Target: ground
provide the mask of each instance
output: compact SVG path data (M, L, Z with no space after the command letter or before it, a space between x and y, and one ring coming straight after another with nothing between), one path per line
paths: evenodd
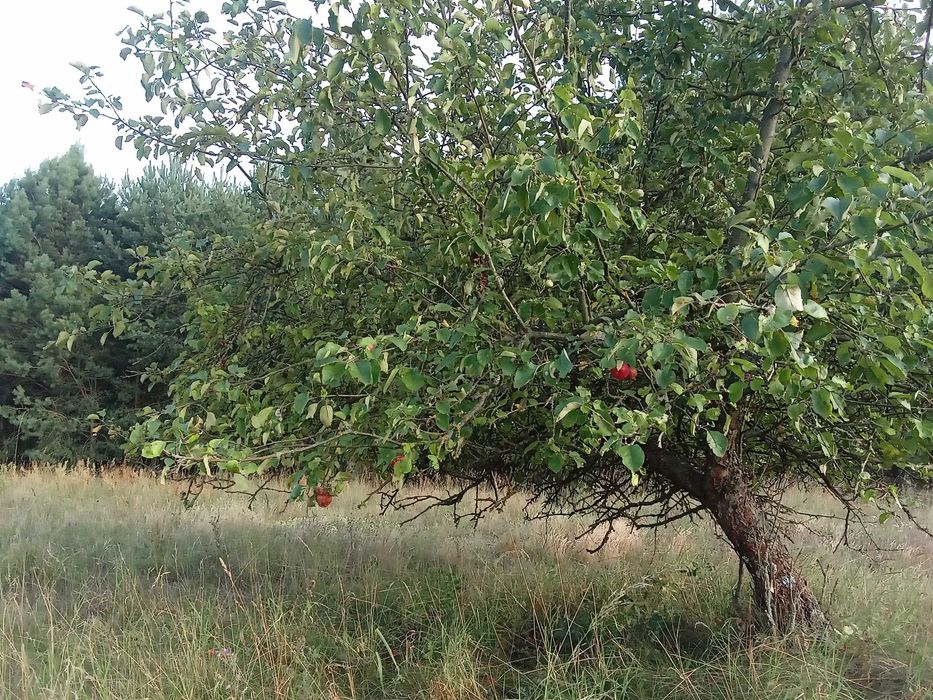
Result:
M827 640L808 648L752 634L743 614L730 604L737 563L706 523L685 524L655 533L620 533L597 555L585 551L599 539L575 540L580 524L569 520L525 522L518 507L490 517L477 528L455 527L442 511L400 528L401 515L380 516L375 506L357 507L367 489L355 484L326 510L287 506L275 494L254 503L222 492L209 493L186 511L174 485L120 471L99 479L85 471L45 470L23 473L0 471L0 698L47 699L408 699L735 699L933 698L933 540L907 525L893 522L872 529L883 550L832 550L842 524L832 520L819 531L797 528L794 544L836 627ZM818 495L794 494L812 510L831 508ZM920 519L933 522L929 497Z

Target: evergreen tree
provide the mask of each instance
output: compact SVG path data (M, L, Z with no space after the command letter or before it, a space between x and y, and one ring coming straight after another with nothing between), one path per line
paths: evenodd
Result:
M0 459L61 461L115 459L123 453L113 435L95 435L89 415L104 415L115 428L132 423L137 410L144 405L164 401L164 388L144 382L147 368L169 364L179 353L182 306L164 295L153 306L140 294L128 325L120 312L108 316L106 328L97 329L88 319L101 300L98 280L87 284L85 276L94 270L107 270L106 279L119 280L131 275L134 260L197 241L201 232L228 225L248 207L248 200L224 182L206 185L179 164L147 169L139 179L126 179L120 187L95 175L78 147L63 154L0 189ZM117 342L101 343L104 331Z
M95 262L118 273L127 268L125 229L118 222L118 201L112 184L94 174L79 148L73 148L63 156L44 162L37 170L7 184L0 191L0 449L6 458L73 459L76 453L96 457L113 456L115 451L95 444L82 419L98 405L114 400L114 380L120 375L119 348L93 349L82 345L76 353L54 346L59 334L81 324L88 308L86 298L69 292L67 266Z

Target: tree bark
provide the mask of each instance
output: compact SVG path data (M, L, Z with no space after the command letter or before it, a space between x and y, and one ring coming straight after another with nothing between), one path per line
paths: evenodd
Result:
M787 547L782 529L765 515L743 478L739 469L716 463L709 468L702 482L702 500L741 559L752 580L756 605L772 629L785 634L798 631L808 633L820 631L828 625L827 618Z
M752 581L755 602L762 616L773 630L785 634L800 632L807 634L819 633L829 625L819 602L806 581L789 550L780 524L772 521L762 509L743 477L740 465L730 462L730 453L720 461L711 456L705 468L701 470L661 448L649 447L646 451L647 462L650 468L664 477L677 488L688 493L708 510L740 558Z

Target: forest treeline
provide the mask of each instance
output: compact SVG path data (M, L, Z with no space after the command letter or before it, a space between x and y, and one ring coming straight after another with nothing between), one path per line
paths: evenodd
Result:
M101 295L82 273L106 270L121 278L136 275L135 262L177 246L208 247L213 233L247 225L258 212L248 191L231 182L204 182L179 163L147 168L140 177L116 183L96 174L77 147L0 187L0 461L100 461L122 457L120 429L131 425L141 407L166 402L166 388L147 369L170 365L183 343L183 305L163 295L151 304L141 303L133 307L142 315L132 323L95 324L93 311Z

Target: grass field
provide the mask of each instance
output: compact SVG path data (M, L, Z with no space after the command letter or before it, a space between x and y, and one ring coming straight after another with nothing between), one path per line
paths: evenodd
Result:
M888 523L874 533L888 551L831 551L836 522L820 534L801 528L794 535L812 582L830 609L837 630L827 641L806 649L749 634L729 602L737 567L727 548L701 523L650 534L618 534L597 556L585 553L589 542L574 540L579 524L571 521L524 522L517 507L489 518L476 529L456 526L440 511L402 528L400 515L380 516L374 507L356 508L366 491L359 485L338 497L331 508L308 511L269 496L247 511L245 499L220 492L204 495L190 511L182 507L176 487L123 472L100 479L83 472L48 471L20 474L0 471L0 698L216 699L343 698L706 699L933 698L933 540L906 526ZM933 522L933 507L919 510L924 522ZM809 508L829 506L811 497Z

